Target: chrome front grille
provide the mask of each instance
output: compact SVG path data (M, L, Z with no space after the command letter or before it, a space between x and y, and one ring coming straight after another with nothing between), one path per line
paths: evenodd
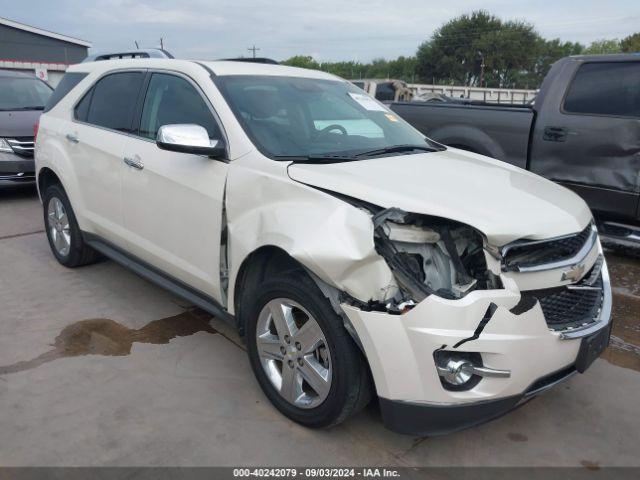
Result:
M555 331L565 331L585 327L599 321L604 302L604 295L605 291L602 270L604 260L601 256L584 278L578 283L562 287L526 292L526 294L537 298L541 307L548 327Z
M17 137L15 138L5 138L5 140L16 154L21 156L28 157L32 157L34 154L34 137Z
M591 251L597 240L597 231L594 224L589 224L582 232L546 240L520 240L507 245L501 249L502 267L504 271L525 272L547 270L569 266L579 262Z

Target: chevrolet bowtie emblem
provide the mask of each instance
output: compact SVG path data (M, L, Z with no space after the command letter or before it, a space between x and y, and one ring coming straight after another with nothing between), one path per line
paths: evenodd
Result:
M580 280L583 276L585 272L586 268L584 264L576 264L562 274L562 281L567 280L576 281Z

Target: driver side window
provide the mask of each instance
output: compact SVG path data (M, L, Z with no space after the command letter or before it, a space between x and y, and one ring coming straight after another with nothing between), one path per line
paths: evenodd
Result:
M221 138L220 130L215 119L200 93L186 79L170 74L154 73L151 77L145 98L138 135L155 141L159 128L164 125L175 124L196 124L205 128L212 140Z

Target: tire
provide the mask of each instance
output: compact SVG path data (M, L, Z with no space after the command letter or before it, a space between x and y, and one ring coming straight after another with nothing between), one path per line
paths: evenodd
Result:
M342 320L334 311L329 302L316 285L304 272L295 272L286 276L283 275L265 282L258 287L259 295L247 309L246 336L249 359L254 373L264 393L278 410L288 418L304 426L315 428L328 427L339 424L365 407L371 398L371 383L364 358L345 329ZM273 341L273 327L269 332L264 331L265 318L273 315L264 315L277 305L284 303L294 304L292 311L296 321L304 321L291 339L291 344L283 343L280 337L279 349L287 347L295 351L294 344L299 347L296 339L300 338L303 344L303 336L297 337L309 320L304 318L310 316L318 324L323 338L314 354L305 354L305 347L299 352L292 368L284 356L282 362L269 358L265 360L264 349L259 354L258 337L264 346L265 337ZM328 367L330 382L329 389L317 389L327 394L314 396L315 390L303 379L303 389L311 393L303 393L299 400L302 405L294 404L281 393L267 371L278 377L278 363L282 380L280 386L284 389L286 372L295 371L300 378L309 371L307 362L322 363ZM306 329L308 339L310 329ZM271 321L271 328L276 324ZM322 370L322 364L317 370Z
M57 183L46 188L43 197L43 212L45 229L51 250L58 262L66 267L73 268L93 263L99 259L99 254L84 242L73 210L64 189ZM60 212L65 214L61 217ZM62 210L57 207L61 206Z

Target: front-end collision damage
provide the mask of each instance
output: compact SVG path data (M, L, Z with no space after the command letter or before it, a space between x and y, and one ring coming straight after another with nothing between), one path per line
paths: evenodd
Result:
M378 212L372 216L374 228L374 241L376 250L386 261L394 275L398 288L394 301L387 303L387 311L401 313L430 295L435 295L450 300L461 299L473 290L502 288L500 278L488 266L484 248L484 241L482 235L471 227L445 219L409 213L396 208L389 208Z
M397 288L395 279L387 263L375 250L373 225L371 221L372 213L314 187L291 181L283 173L287 166L279 162L260 163L260 174L252 164L256 159L247 157L240 160L229 174L226 201L227 230L229 247L227 251L229 274L228 285L229 309L234 315L242 292L241 281L246 264L256 258L254 254L263 250L270 251L277 248L327 285L337 290L341 296L363 304L383 304L396 295ZM265 267L268 274L271 267Z

